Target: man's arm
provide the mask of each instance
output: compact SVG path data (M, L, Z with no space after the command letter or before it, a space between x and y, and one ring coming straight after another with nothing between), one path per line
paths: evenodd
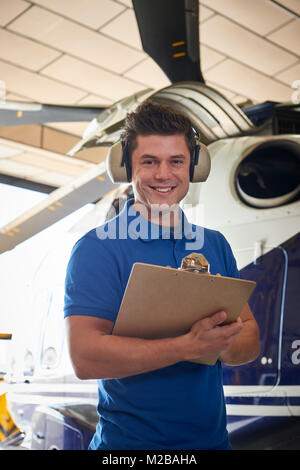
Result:
M226 312L219 312L211 316L198 321L187 334L172 338L149 340L116 336L110 334L113 326L113 322L95 317L82 315L73 315L66 318L68 342L71 358L76 375L82 379L119 378L135 375L155 370L182 361L204 358L212 354L220 355L222 351L228 348L242 329L242 324L238 321L229 325L219 326L226 318Z
M259 329L256 321L248 304L244 308L239 318L242 325L242 329L232 344L222 352L219 358L225 364L234 366L244 364L252 361L256 359L260 352Z

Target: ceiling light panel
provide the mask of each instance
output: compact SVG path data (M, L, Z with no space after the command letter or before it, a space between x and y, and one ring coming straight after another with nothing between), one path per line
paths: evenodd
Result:
M127 77L133 80L137 80L145 85L144 88L148 87L155 88L159 88L167 86L171 83L167 77L158 65L149 57L145 60L125 73L125 77Z
M142 50L142 45L139 31L135 15L133 9L128 9L120 15L115 19L99 30L105 34L126 44L128 44L135 48Z
M300 40L300 19L295 19L295 20L284 26L278 30L268 36L268 40L269 39L279 45L292 52L293 52L299 56L300 52L300 46L299 48Z
M140 61L145 55L144 53L127 46L104 36L99 33L49 12L39 7L33 7L9 25L9 29L17 32L55 48L117 73L122 73L126 70Z
M29 7L30 7L30 3L26 1L22 0L1 0L1 9L0 22L0 26L4 26L14 19L16 17L19 15Z
M6 88L12 92L23 95L34 101L45 103L56 103L60 104L74 103L85 96L86 92L52 80L46 77L41 76L25 70L13 65L0 61L0 78L6 83Z
M45 68L42 73L52 78L66 82L72 85L77 86L93 93L98 93L113 100L117 100L146 88L125 78L102 69L69 56L64 56Z
M251 2L236 0L201 0L201 3L206 5L214 10L221 15L227 17L235 22L240 24L260 35L264 35L284 24L292 19L292 15L285 11L269 0L251 0Z
M11 101L26 102L30 102L33 101L28 98L26 98L14 93L10 93L8 90L6 93L6 101Z
M277 74L276 77L279 80L291 86L298 79L300 83L300 63L299 63L294 66L293 66L286 70L281 73Z
M264 102L265 100L286 101L291 100L291 88L279 83L264 75L244 65L238 63L230 59L227 59L210 70L206 72L205 76L206 80L210 80L211 82L229 89L237 93L259 102Z
M87 104L91 105L108 106L113 103L113 100L106 97L99 96L94 94L88 94L87 96L82 99L78 101L78 104L84 105Z
M280 3L282 6L287 8L294 12L296 14L300 16L300 4L299 0L277 0L277 3Z
M35 4L46 7L51 10L66 17L76 21L94 29L98 29L103 25L122 12L126 7L111 0L43 0L35 0Z
M294 63L299 59L293 55L283 50L275 45L252 33L223 17L217 15L207 21L202 25L200 34L202 43L212 48L222 52L222 53L266 74L271 75Z
M61 53L43 45L37 43L29 39L20 36L16 34L0 28L0 58L16 64L34 71L38 71L56 58L60 56Z
M201 70L204 71L210 68L220 62L226 58L227 57L206 46L200 44L200 50Z
M132 2L132 0L119 0L120 2L121 3L125 5L130 8L131 8L133 7Z
M215 13L214 11L209 9L204 6L203 7L202 1L200 5L199 3L199 22L201 23L206 20L210 17L214 15L215 15Z

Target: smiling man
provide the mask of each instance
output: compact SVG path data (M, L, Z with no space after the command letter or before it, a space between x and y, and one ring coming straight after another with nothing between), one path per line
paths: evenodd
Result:
M89 449L229 449L224 396L222 386L222 363L236 365L254 360L259 352L259 334L256 322L248 306L241 312L239 320L228 325L221 325L226 317L226 312L218 312L195 323L189 332L177 337L149 340L111 335L133 263L140 262L176 268L180 267L182 259L194 250L200 252L209 260L211 273L234 277L239 275L231 249L224 237L218 232L202 228L201 250L187 235L198 231L188 221L178 205L188 191L193 172L193 157L196 144L195 135L189 119L167 107L145 102L134 112L127 115L122 138L124 160L128 181L132 181L134 199L129 201L119 215L102 226L90 231L77 242L72 252L66 277L65 312L70 353L75 372L80 379L98 379L99 395L99 422ZM214 366L192 363L192 359L204 359L212 353L220 358ZM143 231L136 228L143 225Z

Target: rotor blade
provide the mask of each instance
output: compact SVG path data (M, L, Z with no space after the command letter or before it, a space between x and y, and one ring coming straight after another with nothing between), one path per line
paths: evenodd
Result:
M200 67L199 38L199 7L198 0L133 0L133 5L139 29L141 39L144 51L159 65L172 83L183 81L197 81L204 82Z
M47 198L11 222L0 229L0 254L11 249L46 228L85 205L100 199L109 191L119 186L112 183L106 172L105 166L105 162L101 162L92 169L80 177L65 186L53 191Z
M92 106L74 106L31 103L15 102L0 102L0 126L13 126L27 124L40 124L54 122L81 122L90 121L106 108L100 106L96 107Z

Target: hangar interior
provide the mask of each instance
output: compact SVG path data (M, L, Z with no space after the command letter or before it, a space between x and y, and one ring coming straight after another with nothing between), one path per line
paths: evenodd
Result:
M61 321L63 271L57 272L57 261L65 258L69 253L63 242L53 250L55 223L90 202L101 202L101 197L113 188L105 179L105 161L110 143L108 138L95 147L81 144L88 141L87 127L93 133L92 119L105 109L103 120L115 115L118 123L135 100L141 99L149 93L169 87L172 82L149 54L144 51L132 0L0 0L0 185L9 188L9 192L0 191L3 221L0 225L0 252L2 297L6 318L2 317L2 325L9 325L15 308L20 320L15 338L22 341L22 367L14 364L16 373L27 374L27 379L12 389L0 383L0 415L8 424L6 437L0 434L0 441L7 440L9 445L22 442L24 435L22 426L32 411L33 400L39 396L39 411L50 422L71 428L73 422L84 424L86 432L83 439L79 431L73 434L71 448L83 448L95 424L94 385L89 383L84 388L85 403L79 409L76 402L44 410L55 394L62 400L62 395L82 397L83 386L75 379L57 384L50 374L62 352ZM258 106L262 103L299 105L300 101L300 4L298 0L199 0L199 39L201 71L206 84L241 110ZM290 141L278 138L261 146L252 129L248 127L250 144L256 149L245 158L243 143L226 149L212 143L216 167L213 179L225 174L224 182L235 167L239 197L237 212L226 218L226 200L221 201L220 219L222 223L234 226L236 240L251 239L255 253L254 260L264 253L264 243L259 235L275 234L269 244L287 243L269 264L276 275L278 266L285 266L280 273L286 283L287 262L282 253L291 249L291 259L296 267L297 259L288 239L299 228L299 181L295 169L299 168L299 134ZM288 388L279 388L285 337L283 333L283 301L278 302L278 317L274 320L271 314L261 321L269 327L276 344L274 356L267 350L253 367L267 367L259 379L259 395L245 399L260 406L260 398L271 390L270 399L287 400L281 410L282 430L289 429L286 435L277 435L276 445L285 445L287 436L292 447L293 432L299 433L299 425L291 429L284 421L288 413L299 415L299 381L291 380L291 402ZM251 193L254 186L245 176L253 163L259 166L267 153L277 166L276 180L270 179L265 189L258 184L256 194ZM38 109L40 104L48 106L50 114L56 108L62 116L79 111L79 118L28 123L25 118L27 111ZM38 196L11 218L10 209L12 191L15 187L33 190ZM68 225L78 233L90 225L102 209L101 203L92 215L84 211ZM9 436L14 423L7 411L6 393L12 390L15 416L19 417L15 443L10 442ZM50 443L40 431L39 416L36 421L36 448L59 448L62 443ZM294 347L294 363L299 365L297 343L290 342L299 329L294 319L288 334L289 348ZM28 300L38 332L33 342L32 326L21 314ZM231 383L226 383L230 410L234 409L239 391L231 396ZM28 391L34 368L43 374L43 378ZM246 236L237 230L244 224L256 222L257 235L251 227ZM253 446L269 448L265 430ZM54 230L41 235L38 245L33 235L52 225ZM18 297L7 287L12 280L20 287ZM9 340L9 330L0 326L0 339ZM240 427L234 411L231 429L233 433ZM244 376L242 371L236 376L243 394ZM24 260L19 264L18 257L25 239ZM48 274L55 285L55 295L49 291ZM244 421L251 425L255 420L251 410ZM237 246L245 260L254 256ZM213 198L213 188L204 193L210 202ZM244 214L241 202L255 211ZM220 155L223 151L228 163L222 167ZM284 168L289 170L282 172L282 154L287 156ZM232 149L237 151L237 161L232 163ZM210 204L211 220L215 214L215 206ZM274 216L266 209L278 207ZM294 118L299 125L299 107ZM97 199L99 181L103 186ZM33 360L38 355L38 366ZM29 275L28 265L34 273ZM45 315L39 315L41 307Z
M131 0L79 0L67 1L39 0L32 2L25 0L3 0L1 4L0 27L0 60L1 100L73 105L108 106L128 96L148 88L159 89L169 85L170 81L150 56L143 51ZM201 67L206 83L217 89L235 103L257 104L267 100L279 102L290 101L293 93L297 95L297 81L300 76L299 37L299 19L300 9L298 0L255 0L251 2L242 2L238 0L201 0L199 12L199 31ZM78 153L75 158L64 156L82 135L87 125L86 121L25 126L2 126L0 130L1 145L0 172L2 182L11 182L10 177L28 180L40 184L44 191L63 186L93 167L98 162L105 159L106 149L92 149Z

